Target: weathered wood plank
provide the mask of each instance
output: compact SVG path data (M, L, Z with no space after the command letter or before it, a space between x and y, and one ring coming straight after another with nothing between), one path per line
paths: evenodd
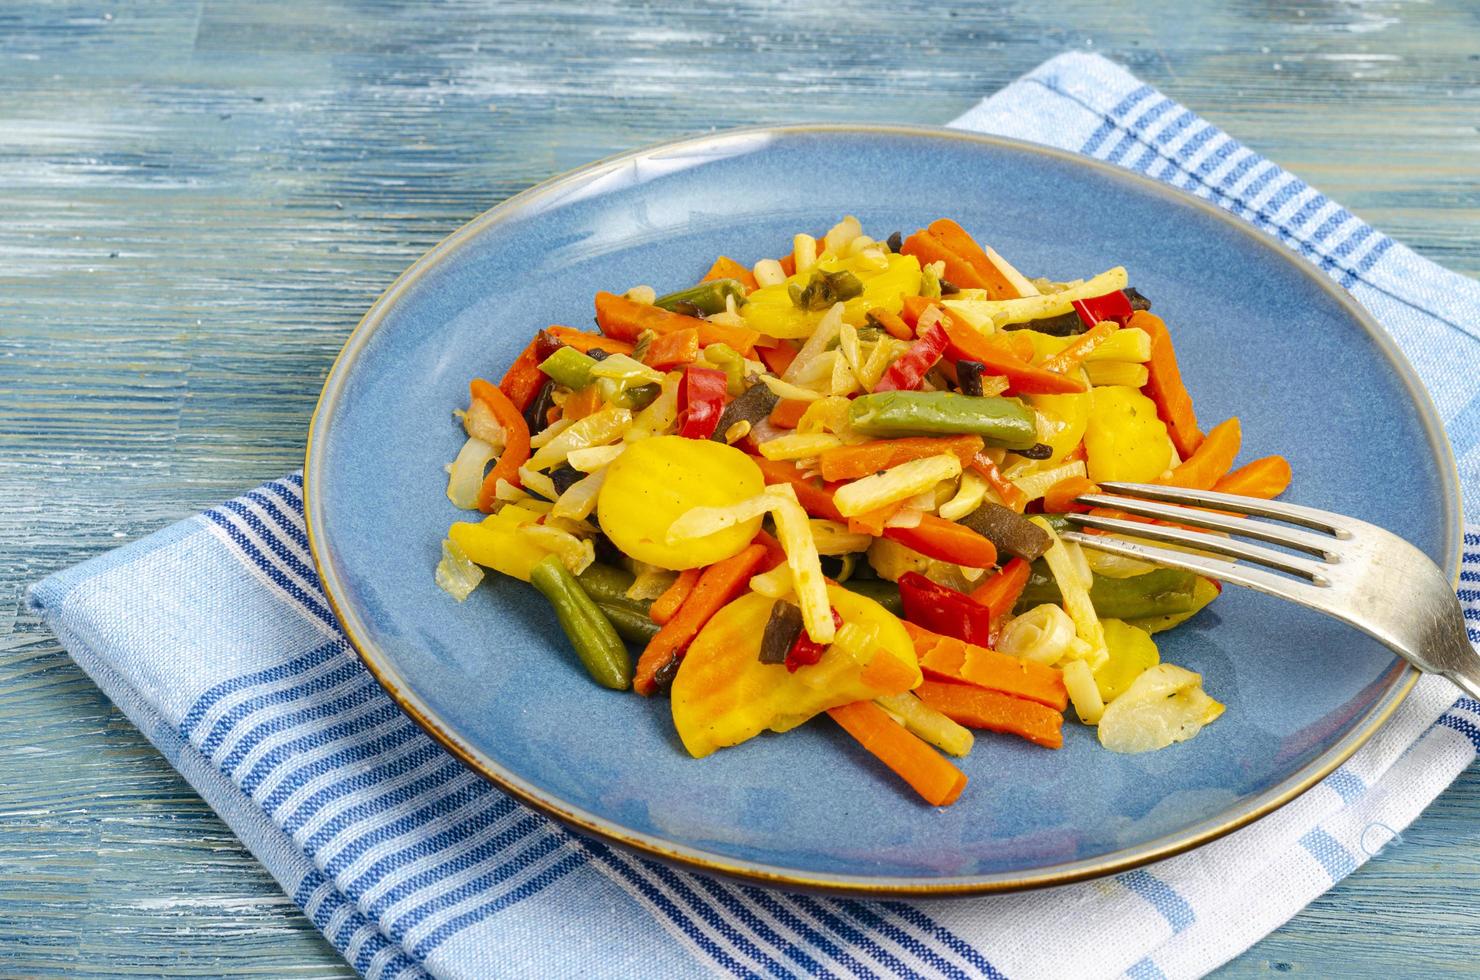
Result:
M318 385L341 341L375 295L416 255L480 210L551 173L619 149L712 127L820 119L940 122L1067 46L1106 52L1431 257L1465 273L1480 274L1480 22L1464 0L1175 3L1023 2L953 8L916 1L814 5L748 0L701 10L673 0L645 4L459 1L430 6L361 0L330 4L71 0L0 7L0 554L0 975L240 974L342 976L349 971L188 788L18 607L24 584L296 466ZM1468 972L1480 899L1480 776L1469 772L1394 846L1224 972L1458 976Z

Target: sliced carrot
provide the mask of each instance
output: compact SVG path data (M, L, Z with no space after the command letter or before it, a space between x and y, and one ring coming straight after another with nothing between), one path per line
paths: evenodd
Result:
M878 650L862 670L859 675L860 680L869 687L882 692L896 692L911 689L917 682L914 665L905 663L892 653L886 650Z
M996 573L990 577L970 593L971 599L989 608L993 624L1011 611L1030 579L1032 565L1021 558L1013 558Z
M753 290L757 288L757 283L753 275L752 271L729 257L721 255L714 262L701 281L709 281L717 279L729 278L737 280L743 284L747 290Z
M681 571L675 580L660 596L655 599L649 609L649 619L660 625L666 624L678 610L683 602L692 591L700 576L700 569L692 568Z
M1062 713L1038 703L996 691L964 684L927 680L913 691L924 703L964 726L1017 735L1035 744L1054 749L1062 748Z
M959 287L990 290L989 283L966 259L955 252L930 231L920 230L906 238L901 249L902 254L915 256L922 266L939 261L944 263L944 279Z
M778 262L785 276L790 277L796 273L794 252L788 252L787 254L779 258Z
M656 369L665 370L692 362L698 356L699 342L697 329L687 328L659 335L652 340L642 362Z
M795 429L811 402L798 399L782 399L777 402L769 416L769 421L778 428Z
M539 343L537 339L529 344L509 367L498 386L521 413L530 407L548 379L538 368L539 363L538 350Z
M988 483L1001 499L1004 505L1019 513L1024 511L1027 501L1026 494L1012 482L1003 476L1000 470L992 459L983 452L977 454L970 460L969 465L986 479Z
M840 522L846 520L837 509L832 498L837 486L820 485L804 477L791 461L770 460L754 455L753 460L760 469L767 485L787 484L793 487L802 506L810 516Z
M1221 423L1209 432L1197 450L1168 475L1156 482L1193 489L1210 489L1229 472L1240 448L1241 440L1241 428L1239 420L1236 416Z
M951 763L934 751L930 746L897 723L881 708L872 702L861 701L830 709L828 714L866 750L902 778L931 806L946 806L957 800L967 784L967 777Z
M766 550L766 556L759 567L762 572L769 571L781 564L786 563L787 557L781 544L775 537L764 530L759 530L752 543L761 544Z
M769 347L757 346L756 353L769 370L778 377L782 376L798 354L799 349L794 343L785 340L775 341L775 346Z
M639 658L634 677L634 690L645 696L653 694L657 689L655 675L686 647L715 613L747 586L749 578L766 555L766 548L759 544L752 544L735 556L704 568L694 586L677 611L651 639Z
M1187 459L1197 450L1204 437L1197 424L1191 398L1182 380L1169 332L1160 318L1146 311L1135 311L1125 325L1143 330L1151 337L1151 358L1147 364L1148 380L1142 391L1157 405L1158 415L1167 426L1174 445L1182 458Z
M604 403L599 387L594 383L579 391L569 395L561 406L562 413L561 417L573 421L577 421L590 415L601 409Z
M997 562L997 550L993 542L970 528L928 513L922 515L920 523L914 527L887 527L882 530L883 537L896 541L928 557L973 568L989 568Z
M897 514L904 507L904 500L896 502L847 518L847 525L850 533L866 533L876 537L881 536L884 532L886 522Z
M1050 667L926 630L913 623L901 620L915 646L921 667L930 675L1006 693L1061 710L1068 704L1061 672Z
M1064 374L1077 370L1086 356L1103 343L1120 328L1117 323L1106 321L1097 324L1092 328L1079 336L1062 350L1042 361L1038 366L1042 369Z
M825 450L819 456L820 469L824 479L832 481L861 478L912 460L949 453L957 456L964 464L984 447L980 437L973 435L944 437L905 437L896 439L876 440L852 446L840 446Z
M928 226L927 231L945 246L969 264L983 281L990 299L1004 299L1017 298L1021 295L977 242L955 222L949 219L939 219ZM954 284L962 285L948 275L947 279Z
M1214 484L1213 489L1220 492L1271 499L1284 492L1293 478L1290 465L1284 457L1276 455L1255 460L1229 473Z
M955 320L947 315L940 321L949 342L947 355L955 359L965 358L982 363L988 374L1005 376L1009 383L1008 392L1019 394L1079 393L1085 391L1085 386L1080 380L1033 365L1000 343Z
M938 305L936 301L925 297L916 295L904 297L900 315L901 320L909 329L902 339L912 339L921 315L931 306Z
M594 349L612 353L632 354L634 346L626 341L565 326L551 325L546 332L564 344L585 354Z
M530 432L522 413L501 389L482 379L474 379L470 384L470 400L483 401L504 431L505 445L496 463L485 476L479 490L478 503L480 511L489 512L495 500L497 481L503 479L516 487L520 485L518 470L530 457Z
M660 335L686 329L697 329L700 344L724 343L747 356L752 355L759 333L753 330L726 326L706 320L672 312L653 306L636 302L624 296L606 292L598 292L594 298L598 326L606 336L634 343L643 330L651 330Z
M1086 511L1087 507L1075 503L1073 499L1082 494L1099 492L1099 487L1084 476L1071 476L1056 483L1047 490L1043 498L1044 513L1065 513L1071 511Z
M881 307L875 307L868 312L868 317L879 325L891 336L897 339L910 340L914 338L913 330L900 316Z

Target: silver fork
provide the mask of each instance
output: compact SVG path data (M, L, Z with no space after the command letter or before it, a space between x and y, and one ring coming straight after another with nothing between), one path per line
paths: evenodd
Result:
M1423 672L1443 674L1470 696L1480 700L1480 653L1468 642L1461 605L1449 580L1426 555L1398 536L1366 522L1309 507L1209 491L1130 483L1101 483L1102 492L1078 496L1079 503L1266 542L1304 553L1307 557L1197 531L1089 514L1070 513L1066 518L1079 526L1183 546L1250 562L1253 566L1102 535L1066 532L1062 538L1096 550L1186 570L1286 599L1336 618L1374 637ZM1193 508L1212 508L1301 526L1303 530Z

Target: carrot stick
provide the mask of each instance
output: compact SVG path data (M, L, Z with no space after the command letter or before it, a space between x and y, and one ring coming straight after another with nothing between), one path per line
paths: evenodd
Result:
M549 334L565 345L584 353L597 349L610 353L631 354L634 348L632 344L625 341L564 326L553 325L546 329Z
M868 752L877 758L908 783L931 806L948 806L957 799L967 784L967 777L951 763L934 751L930 746L897 723L881 708L871 702L861 701L830 709L828 714Z
M1196 451L1168 475L1157 482L1194 489L1210 489L1228 473L1239 450L1241 442L1241 429L1239 419L1235 417L1227 420L1211 430Z
M1229 473L1214 484L1213 489L1220 492L1271 499L1284 492L1291 481L1292 475L1289 463L1282 457L1277 455L1261 458Z
M478 504L480 511L489 512L496 498L497 481L501 478L516 487L520 485L518 470L530 457L530 432L522 413L501 389L482 379L474 379L470 384L470 400L485 402L504 432L505 446L496 463L487 473L479 489Z
M896 541L928 557L973 568L989 568L997 562L997 550L993 542L966 526L926 513L921 516L921 522L915 527L884 527L883 537Z
M926 630L910 622L901 620L915 647L922 669L932 676L1005 693L1060 710L1068 704L1067 695L1060 672L1050 667Z
M982 363L989 374L1005 376L1009 382L1009 392L1024 394L1078 393L1087 390L1080 380L1035 366L968 326L958 323L947 315L940 321L949 342L947 355L955 359L965 358Z
M675 613L651 639L638 659L633 685L635 690L646 697L657 690L655 675L687 646L714 614L747 585L749 579L766 554L766 548L760 544L752 544L736 555L704 568L691 591Z
M574 421L584 418L600 410L604 402L599 387L594 383L579 391L572 393L561 406L562 412L562 417Z
M671 312L655 306L638 303L624 296L606 292L598 292L595 297L596 316L598 325L606 336L634 343L643 330L650 329L661 335L684 329L697 329L700 344L724 343L748 357L752 355L759 333L753 330L730 327L702 319Z
M1004 505L1019 513L1024 511L1027 501L1026 494L1009 480L1004 477L992 459L984 453L977 453L968 464L986 479L988 483L1001 499Z
M885 529L885 523L904 507L904 501L897 501L866 512L847 518L847 523L850 533L866 533L876 537L881 536Z
M1062 748L1062 713L1040 704L999 692L963 684L926 680L913 691L924 703L964 726L1017 735L1035 744L1054 749Z
M938 261L944 262L944 278L956 286L963 288L978 288L990 291L990 283L967 260L952 250L930 231L920 230L905 240L901 249L902 254L915 256L922 266Z
M539 343L537 339L529 344L509 367L498 386L521 413L531 405L548 379L538 370L539 360L537 351Z
M795 429L811 402L795 399L782 399L777 402L769 416L769 421L778 428Z
M867 686L876 691L888 693L895 693L912 689L918 683L914 663L907 664L894 654L881 648L873 656L860 672L859 679Z
M831 481L858 479L903 463L930 456L952 453L965 463L982 450L983 442L979 436L963 435L946 437L909 437L873 441L851 446L840 446L825 450L819 456L820 469L824 479Z
M729 257L721 255L714 262L701 281L707 282L717 279L729 278L738 280L746 287L747 291L756 289L758 284L754 278L752 271Z
M985 288L990 299L1002 299L1017 298L1021 295L976 241L955 222L949 219L939 219L928 226L927 231L945 246L969 264L986 284ZM947 279L958 285L955 279L947 275Z
M698 356L699 347L698 330L691 328L660 335L653 339L643 360L645 364L656 369L665 370L691 362Z
M794 343L784 340L776 341L775 347L756 347L757 354L769 371L778 377L782 376L798 354L799 349Z
M810 516L842 523L846 520L837 509L832 498L837 486L820 485L805 478L792 462L780 460L771 460L753 455L752 459L760 469L767 484L788 484L793 487L802 506Z
M787 558L784 549L778 540L772 535L764 530L759 530L752 542L758 544L766 549L766 556L758 567L761 572L769 571L786 562Z
M1011 611L1030 579L1031 565L1021 558L1014 558L970 593L970 597L990 610L991 618L994 623Z
M779 258L778 262L785 276L790 277L796 273L794 252L788 252L787 254Z
M675 580L652 604L649 610L649 616L652 621L660 625L666 624L678 610L684 601L692 591L700 576L700 570L696 568L682 570Z
M938 305L935 301L924 296L904 296L900 315L901 321L909 328L908 332L902 339L912 339L920 317L929 306Z
M1085 477L1071 476L1056 483L1047 490L1043 499L1044 513L1065 513L1071 511L1083 511L1089 509L1078 504L1073 501L1079 495L1089 493L1098 493L1100 488Z
M914 333L910 326L900 316L881 307L875 307L868 312L868 317L873 320L891 336L897 339L910 340L914 339Z
M1169 332L1161 319L1145 311L1136 311L1125 325L1145 330L1151 338L1151 360L1147 363L1148 380L1142 391L1157 405L1158 415L1167 426L1173 443L1181 457L1185 459L1194 454L1204 437L1197 424L1190 395L1183 384Z
M1043 360L1038 366L1042 369L1064 374L1078 368L1086 356L1105 341L1120 328L1117 323L1106 321L1098 324L1081 335L1059 352Z

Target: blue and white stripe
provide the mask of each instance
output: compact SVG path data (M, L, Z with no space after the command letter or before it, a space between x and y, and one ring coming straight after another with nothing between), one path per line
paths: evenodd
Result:
M946 902L863 902L772 891L673 870L570 832L478 779L401 713L354 656L318 586L302 525L302 479L292 476L259 488L198 518L39 584L30 597L78 660L231 824L347 961L365 977L474 976L507 973L690 975L696 966L739 977L996 977L1093 972L1147 978L1196 975L1237 953L1367 859L1369 831L1383 847L1474 757L1480 746L1480 703L1455 697L1446 681L1426 677L1378 736L1313 791L1250 828L1157 866L1042 894ZM1272 232L1354 292L1409 351L1446 417L1471 503L1480 484L1480 394L1454 362L1452 344L1480 342L1480 288L1422 261L1310 187L1107 61L1068 54L1045 64L956 123L1047 142L1121 165L1191 191ZM234 643L218 644L187 678L158 666L178 649L153 638L194 635L201 618L222 613L202 594L195 621L164 620L156 609L118 606L142 590L108 588L110 578L142 576L173 596L190 595L182 555L244 609L228 624ZM1460 593L1471 638L1480 644L1480 531L1465 534Z

